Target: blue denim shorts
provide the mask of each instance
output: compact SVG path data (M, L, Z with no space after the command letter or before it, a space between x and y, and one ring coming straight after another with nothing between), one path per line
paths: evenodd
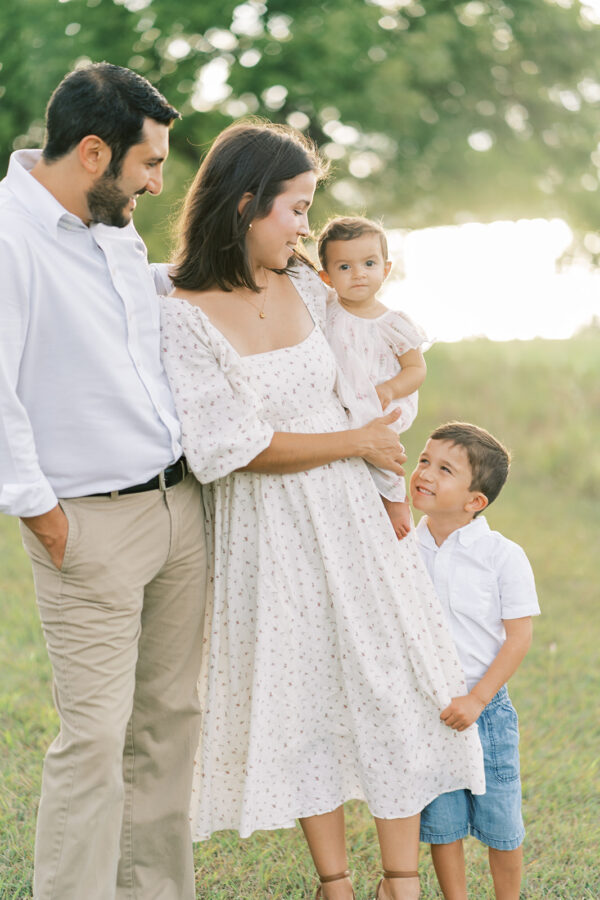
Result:
M500 850L513 850L521 845L525 832L521 811L521 790L518 746L519 742L518 717L504 685L482 712L477 722L484 758L486 785L486 794L476 796L466 789L445 793L435 799L421 813L421 841L434 844L448 844L471 834L488 846Z

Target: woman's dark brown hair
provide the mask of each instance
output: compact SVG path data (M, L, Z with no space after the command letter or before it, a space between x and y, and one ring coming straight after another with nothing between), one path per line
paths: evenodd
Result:
M285 182L307 171L313 171L320 179L325 173L325 168L312 141L290 127L257 120L246 120L227 127L216 139L203 161L186 197L178 228L179 240L171 276L175 287L191 290L205 290L217 287L227 292L239 286L258 291L249 262L246 249L246 232L253 219L267 217L277 195L283 191ZM238 205L247 192L253 196L239 214Z

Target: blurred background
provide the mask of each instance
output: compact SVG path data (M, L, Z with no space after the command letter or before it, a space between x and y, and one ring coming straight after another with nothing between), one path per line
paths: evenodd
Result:
M101 59L132 68L149 78L184 115L173 129L163 195L142 198L134 216L153 261L168 260L178 205L213 137L236 118L250 114L288 123L311 135L333 166L328 184L319 190L311 216L315 231L333 214L358 213L382 220L389 233L394 265L383 300L410 313L433 339L417 420L403 440L409 453L408 471L432 427L453 418L471 420L490 429L514 451L510 482L489 511L488 522L524 546L535 570L543 615L536 623L534 645L510 688L521 716L524 809L528 830L523 898L597 900L600 895L600 811L598 695L600 688L598 535L600 531L600 283L600 0L320 0L2 0L0 7L0 176L13 150L43 144L45 103L64 74L76 66ZM30 899L33 837L42 757L58 726L51 701L51 675L38 620L29 565L14 520L0 516L1 628L0 633L0 899ZM295 831L258 835L243 843L227 833L196 849L199 900L256 899L299 900L314 893L314 874L300 835ZM359 897L369 897L379 865L370 817L355 804L349 817L349 846ZM493 898L482 847L468 842L469 881L478 900ZM423 899L440 897L425 853L422 867Z
M600 0L472 0L463 4L437 0L248 0L240 3L218 0L3 0L0 16L0 170L4 172L11 150L43 143L45 104L54 86L72 67L103 59L132 68L148 77L185 116L174 128L164 195L141 203L135 219L154 260L169 258L174 211L209 142L229 122L249 113L288 123L312 135L333 165L330 181L317 197L312 220L317 228L331 213L356 212L380 218L392 234L395 266L386 301L413 314L438 341L483 334L495 339L570 336L600 313L594 266L600 254L598 203L600 156Z

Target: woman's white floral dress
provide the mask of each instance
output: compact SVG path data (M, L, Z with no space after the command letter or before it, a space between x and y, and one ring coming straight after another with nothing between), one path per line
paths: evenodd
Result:
M335 392L336 363L321 329L325 311L323 284L303 265L292 278L315 322L314 330L299 345L241 358L200 309L174 297L163 299L163 354L183 429L183 447L193 470L203 484L213 538L213 594L207 617L207 645L199 686L203 709L202 735L197 753L191 815L194 839L204 839L217 829L234 828L244 837L256 830L292 826L297 818L331 811L350 798L365 798L373 815L390 818L414 815L438 794L466 786L476 793L485 791L480 747L475 726L460 734L441 724L439 714L452 696L466 692L462 674L434 592L411 535L398 543L364 461L355 457L296 474L270 475L236 471L269 445L273 431L316 433L345 429L348 420Z

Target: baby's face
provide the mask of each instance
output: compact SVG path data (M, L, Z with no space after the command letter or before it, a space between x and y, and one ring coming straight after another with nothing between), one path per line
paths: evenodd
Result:
M341 240L328 242L326 248L327 267L326 271L329 282L341 299L350 305L354 303L363 305L375 297L391 267L391 263L383 258L380 236L375 233L368 233L350 240Z

